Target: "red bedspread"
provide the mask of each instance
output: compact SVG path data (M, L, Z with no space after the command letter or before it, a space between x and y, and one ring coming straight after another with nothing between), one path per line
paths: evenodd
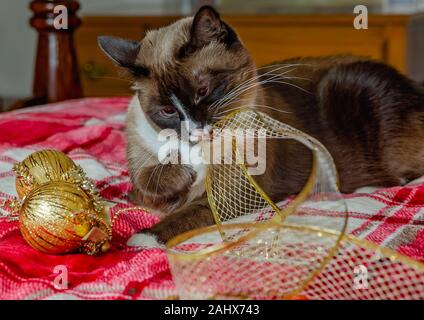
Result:
M130 248L124 244L133 232L149 227L156 222L156 218L148 213L139 211L122 214L114 227L113 248L104 256L92 257L80 254L52 256L38 252L26 244L20 234L17 221L10 221L5 210L0 208L0 299L38 299L53 298L110 299L166 298L176 294L165 252L156 248ZM126 198L130 187L125 157L125 115L128 98L108 98L104 99L84 99L43 106L0 115L0 200L15 197L15 178L11 166L34 151L47 148L55 148L66 153L79 164L96 183L103 197L118 203L112 210L133 206ZM372 192L349 195L347 199L350 215L349 232L361 237L392 248L413 258L424 261L424 182L418 180L407 186L376 190ZM55 287L54 280L58 275L55 271L56 266L67 266L69 282L67 289Z

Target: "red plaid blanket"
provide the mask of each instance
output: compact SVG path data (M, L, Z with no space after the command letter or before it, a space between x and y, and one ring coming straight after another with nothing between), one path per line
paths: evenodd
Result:
M9 219L7 210L0 209L0 299L47 299L63 298L76 299L129 299L164 298L176 295L165 252L157 248L134 248L126 246L126 240L136 231L151 227L158 219L146 212L136 211L122 214L114 226L113 247L108 253L98 257L92 257L80 254L52 256L38 252L26 244L20 234L17 222ZM0 115L0 200L16 197L15 178L12 169L13 164L24 159L29 154L39 149L53 148L63 151L79 164L95 182L104 198L119 203L112 209L112 213L121 208L133 206L126 198L130 187L125 157L125 137L124 133L127 98L96 98L71 101L7 113ZM412 258L424 261L424 181L417 180L407 186L385 189L365 190L346 196L350 216L349 231L355 235L392 248ZM64 266L68 272L68 285L66 289L57 286L55 280Z

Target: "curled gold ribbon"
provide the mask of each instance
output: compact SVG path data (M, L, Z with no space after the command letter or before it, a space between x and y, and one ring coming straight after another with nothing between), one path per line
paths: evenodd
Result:
M309 147L313 155L313 161L310 176L300 193L282 209L270 199L264 191L249 174L246 166L242 163L226 165L209 165L206 180L206 191L215 222L214 226L193 230L172 239L167 243L167 250L174 279L182 297L187 298L253 298L257 293L243 286L244 279L232 283L233 279L224 278L228 274L233 274L235 279L251 267L249 263L266 266L264 270L272 273L272 269L266 269L274 262L280 267L286 265L299 280L291 283L289 279L286 287L266 277L255 279L253 275L246 274L247 282L263 281L263 287L256 290L274 298L284 299L293 298L306 292L311 296L317 293L310 290L322 279L335 270L328 272L327 268L334 268L333 261L339 260L338 251L349 255L349 249L367 250L390 259L386 260L387 268L400 269L404 267L406 271L420 273L424 271L423 264L406 257L387 248L381 248L366 241L346 234L348 219L346 203L338 192L338 179L332 159L328 152L319 142L302 132L281 123L259 112L252 110L239 110L230 114L214 127L219 130L226 128L233 130L259 124L271 132L266 138L294 139ZM319 198L320 193L324 194L329 191L328 201L338 201L343 207L341 221L336 229L299 223L295 224L287 219L303 208L304 203ZM292 250L288 235L309 238L316 242L310 245L324 251L317 252L315 260L311 258L296 262L296 257L285 256L283 248ZM243 210L250 211L251 207L232 199L243 199L248 203L257 203L259 208L266 207L275 213L264 221L237 222L237 218L243 215ZM213 239L210 244L191 248L196 243L195 239ZM274 257L255 253L261 247L275 253ZM232 141L232 152L237 155L238 149ZM373 293L379 298L379 287ZM368 262L366 258L361 256L361 261ZM271 231L276 235L269 239ZM216 277L216 273L222 273L222 277ZM243 209L232 209L240 205ZM217 239L216 234L220 234L221 240ZM326 177L326 172L333 176ZM233 181L240 178L242 182ZM226 265L225 261L233 263Z

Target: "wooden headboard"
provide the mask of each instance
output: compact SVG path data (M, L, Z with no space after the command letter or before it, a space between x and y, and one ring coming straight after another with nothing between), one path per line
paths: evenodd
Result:
M74 31L81 25L81 20L77 17L76 13L80 6L78 0L33 0L30 5L33 15L30 21L31 26L38 32L38 38L35 65L33 85L33 97L21 103L20 107L28 106L36 104L53 102L82 97L82 89L79 74L79 66L74 41ZM56 29L53 22L60 12L55 12L55 7L60 9L59 5L64 6L68 14L67 29Z
M128 83L119 78L115 67L97 46L97 36L102 35L113 35L128 38L141 39L147 30L164 26L180 18L176 16L92 16L83 17L80 29L81 20L76 16L79 5L78 0L33 0L30 6L33 13L30 24L38 31L38 41L33 90L34 98L28 101L26 105L53 102L85 96L97 96L126 95L130 94ZM295 56L309 56L348 53L366 56L383 61L406 73L408 52L407 37L411 15L374 15L369 17L370 23L368 30L355 30L352 24L354 15L291 15L236 15L224 17L238 32L258 65ZM54 26L54 8L59 5L66 6L68 13L68 29L57 30Z
M336 15L308 14L268 15L224 15L223 17L237 32L259 66L268 63L298 56L314 56L340 54L352 54L364 56L383 61L395 67L403 73L407 73L407 51L406 38L410 15L373 15L369 17L370 24L368 30L356 30L353 26L353 14ZM76 33L76 45L81 69L80 72L84 95L89 96L103 96L126 95L131 94L128 83L119 78L116 68L97 46L97 37L101 35L113 35L119 37L135 39L141 39L147 30L155 29L167 25L180 18L179 16L166 15L158 16L102 16L85 16L81 27Z

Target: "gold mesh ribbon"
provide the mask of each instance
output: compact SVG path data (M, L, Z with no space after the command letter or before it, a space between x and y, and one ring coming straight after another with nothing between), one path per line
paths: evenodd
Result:
M424 298L424 265L386 248L382 248L366 241L344 234L348 223L346 204L337 187L337 176L333 160L323 145L313 138L260 112L247 110L232 114L216 125L214 132L214 140L228 134L231 138L231 158L224 164L210 164L206 180L207 195L216 222L215 226L192 231L172 239L167 245L171 269L180 297L205 299L218 298L266 298L289 299L298 296L315 299L364 298L385 299L406 298L411 299ZM264 139L286 139L298 141L311 150L313 162L309 179L299 195L291 201L277 205L272 201L249 173L240 156L243 152L235 142L238 133L250 130L252 138L259 139L260 128L265 131ZM341 214L337 217L317 216L311 213L311 208L321 207L323 211L336 206Z
M340 233L319 228L301 227L296 225L280 224L271 229L269 225L250 238L227 243L220 242L220 234L215 226L205 229L195 231L170 243L172 249L169 254L172 272L180 298L189 299L289 299L303 297L310 299L424 299L424 268L423 264L401 255L390 249L380 247L372 243L344 234L338 244L337 253L330 256L327 249L334 247L334 243L339 238ZM253 228L249 225L227 224L223 228L233 229ZM208 244L192 245L201 239L208 239ZM317 263L321 263L322 269L314 268ZM278 241L274 240L278 234Z

